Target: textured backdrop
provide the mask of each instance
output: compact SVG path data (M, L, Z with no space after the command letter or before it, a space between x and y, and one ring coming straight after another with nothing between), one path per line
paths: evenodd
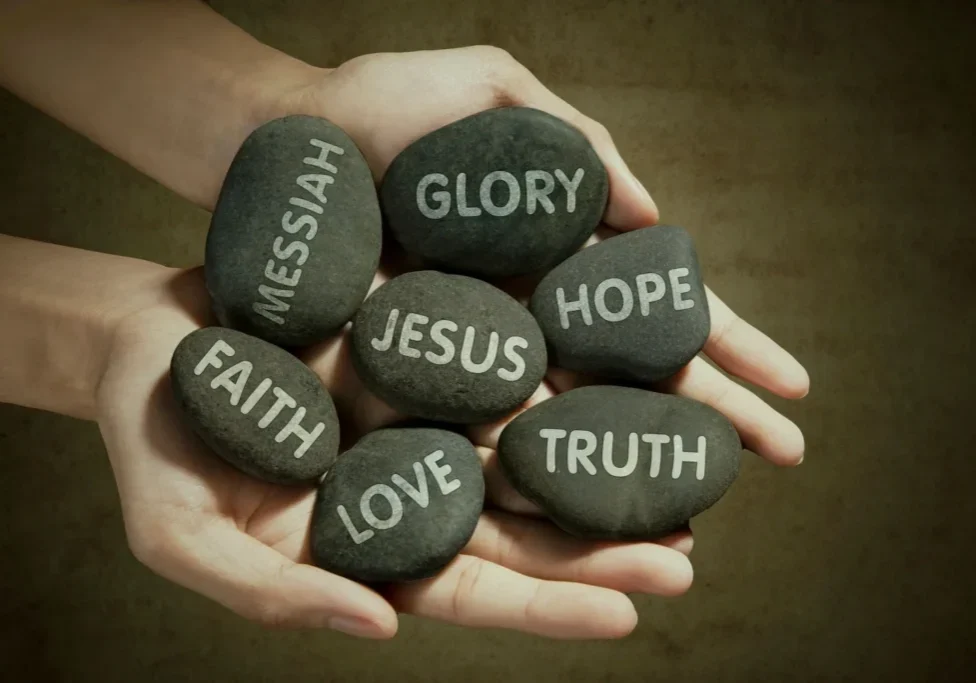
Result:
M774 399L807 433L807 458L798 470L780 470L750 455L731 493L694 524L696 584L682 599L637 598L641 622L633 636L617 642L563 643L503 632L466 630L405 617L396 640L374 644L331 633L267 632L148 572L127 551L112 475L94 424L9 406L0 408L0 679L94 681L577 681L956 680L973 662L974 467L973 335L976 330L976 163L976 64L971 3L653 2L484 2L228 0L212 5L267 43L319 65L333 65L362 53L491 43L508 49L560 95L609 127L627 161L659 202L664 221L686 225L696 238L706 280L733 308L792 350L811 372L812 394L797 405ZM180 265L200 264L208 216L6 93L0 91L0 230L17 235Z

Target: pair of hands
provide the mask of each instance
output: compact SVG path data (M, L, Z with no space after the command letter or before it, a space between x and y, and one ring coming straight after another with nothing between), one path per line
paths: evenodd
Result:
M98 419L119 487L128 540L135 555L157 573L215 600L246 617L275 626L327 627L364 637L386 638L396 633L398 611L470 626L511 628L561 638L609 638L627 635L637 623L635 608L625 593L681 594L691 585L691 533L686 531L654 543L593 543L572 538L541 518L536 509L513 490L499 471L494 449L504 422L472 428L469 435L483 459L487 488L486 509L467 548L435 578L376 591L310 565L307 534L315 490L275 486L249 478L218 460L183 424L170 392L168 370L173 348L188 332L213 322L200 269L167 272L154 282L158 304L125 318L116 328L112 350L98 392ZM445 51L371 55L355 59L313 81L271 97L267 118L293 113L325 116L347 131L358 144L378 179L401 149L426 133L469 114L496 106L523 105L545 110L577 126L591 140L610 176L610 200L603 222L619 232L653 225L659 218L655 204L624 163L605 128L554 95L505 52L492 48L479 47ZM658 389L679 393L712 405L733 421L746 447L778 465L796 465L803 459L803 437L796 425L699 357ZM709 291L712 330L704 351L724 371L787 398L801 398L808 390L808 374L787 352L740 318ZM349 362L347 332L302 354L335 399L346 437L359 435L399 417L362 387ZM585 380L553 369L527 405L542 401ZM378 286L390 273L380 272L373 285Z

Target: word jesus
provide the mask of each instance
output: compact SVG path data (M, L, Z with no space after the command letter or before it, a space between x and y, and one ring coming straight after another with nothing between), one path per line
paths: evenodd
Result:
M458 173L455 184L455 193L457 214L462 217L476 217L485 212L492 216L501 217L512 214L521 203L522 191L518 177L506 171L493 171L484 176L480 184L478 195L479 206L469 204L467 193L467 177L465 173ZM556 169L553 174L543 170L529 170L524 173L525 191L525 209L528 215L534 214L539 206L548 214L553 214L557 208L549 196L555 190L555 180L564 188L566 196L566 213L574 213L576 206L576 194L584 175L584 169L578 168L571 179L560 169ZM432 186L449 187L449 177L439 173L432 173L424 176L417 185L416 198L418 209L428 219L442 219L450 213L452 206L452 196L450 192L439 190L432 192L429 198L434 204L428 202L428 189ZM508 199L504 204L496 204L492 199L492 188L499 181L507 187Z
M304 164L327 172L334 175L313 172L297 176L295 184L318 202L312 202L303 196L291 197L288 201L289 205L305 211L297 216L293 210L286 211L281 218L281 228L287 233L293 235L305 230L304 237L284 244L285 238L277 236L271 246L274 256L284 262L294 257L296 266L303 266L311 253L305 241L312 241L320 225L314 214L322 216L327 199L323 191L327 186L334 183L338 168L327 160L329 154L344 155L344 149L314 138L308 143L318 150L316 156L303 158ZM301 268L294 268L291 274L287 265L278 266L274 259L268 259L263 276L274 285L262 284L258 287L259 300L254 302L253 311L279 325L284 324L284 315L292 305L283 299L293 298L302 274Z
M300 425L306 414L306 408L297 405L296 400L278 386L273 386L272 378L264 378L252 389L240 408L241 413L247 415L269 391L276 397L274 401L257 423L259 429L265 429L274 422L285 408L296 409L289 420L284 424L274 437L275 443L281 443L291 435L301 442L294 452L294 458L301 458L315 442L325 429L324 423L319 422L309 432ZM252 362L242 360L216 375L209 384L212 389L224 389L228 392L231 406L239 406L245 388L253 370ZM194 368L194 375L199 376L210 368L219 369L224 365L221 355L231 357L235 355L235 350L223 340L217 340Z
M483 359L477 362L473 359L473 349L477 332L473 326L468 326L465 330L459 357L455 342L447 334L459 332L459 324L447 319L436 320L431 326L429 332L430 340L439 348L439 352L428 351L422 354L419 349L412 347L410 343L424 340L424 332L420 329L430 322L429 316L408 312L404 318L396 350L400 355L410 358L422 358L433 365L446 365L457 357L463 369L473 374L483 374L493 367L498 355L500 340L499 334L494 331L490 332L487 350ZM505 340L502 352L505 358L512 364L512 368L499 367L496 372L498 377L507 381L516 381L522 377L526 368L525 360L519 355L518 350L528 348L528 340L519 336L512 336ZM389 313L383 337L371 339L371 346L378 351L385 352L393 347L400 310L395 308Z
M685 463L695 463L695 477L701 481L705 475L707 442L705 436L698 436L696 451L685 451L683 439L680 435L671 436L651 433L638 434L633 432L629 434L626 460L623 464L617 464L614 457L614 432L607 431L603 436L601 457L598 461L606 473L614 477L627 477L636 470L640 453L641 444L651 444L651 461L649 472L651 479L660 476L663 446L671 444L670 454L672 459L671 474L672 479L679 479ZM599 468L589 459L597 452L598 438L593 432L582 430L544 429L539 430L539 436L546 441L546 466L549 473L557 472L557 457L561 439L568 438L565 444L565 457L567 469L571 475L583 470L591 475L596 475Z
M358 531L344 505L338 505L336 511L353 541L358 545L374 537L374 530L385 530L393 528L402 520L404 512L403 503L395 490L387 484L375 484L364 491L359 502L359 511L362 519L373 529ZM391 482L422 509L426 509L431 501L425 466L429 470L442 495L446 496L462 487L458 479L447 480L452 468L448 465L438 463L444 456L444 450L437 450L424 457L422 462L414 462L412 466L415 482L408 481L398 474L392 475ZM390 509L389 516L382 518L377 515L372 506L375 497L382 497Z

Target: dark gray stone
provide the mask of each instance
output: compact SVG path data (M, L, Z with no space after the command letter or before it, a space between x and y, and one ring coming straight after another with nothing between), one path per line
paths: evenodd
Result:
M389 428L371 432L341 456L320 485L312 518L311 549L313 560L319 567L355 580L367 582L405 581L428 578L448 563L466 546L477 525L484 501L484 481L480 460L473 446L464 437L442 430L427 428Z
M586 137L567 122L535 109L513 107L488 110L468 117L430 133L407 147L391 164L380 187L381 204L391 232L404 247L438 269L486 277L508 276L532 272L557 264L582 245L599 224L607 203L609 183L606 171Z
M710 322L708 304L697 257L691 238L683 228L662 225L615 236L579 252L555 268L540 282L531 299L530 308L546 337L552 363L556 366L617 380L651 382L671 376L688 363L702 348L709 334Z
M421 270L396 277L373 292L355 316L352 329L352 363L367 387L390 405L408 415L455 423L476 423L498 419L515 409L536 390L546 370L546 350L541 331L529 312L514 299L489 284L473 278Z
M174 394L188 424L212 450L233 466L254 477L274 483L287 484L315 481L331 466L336 457L339 440L339 426L333 402L316 375L298 359L276 346L240 332L226 328L207 327L187 335L175 349L171 362L171 377Z
M737 476L741 451L739 436L726 418L709 406L686 398L626 387L592 386L572 390L545 401L519 415L503 430L498 447L499 460L509 480L518 491L541 507L557 525L572 534L586 538L610 540L651 540L683 528L690 519L719 501Z
M227 173L213 216L206 244L205 272L214 310L220 323L282 346L297 347L319 342L345 325L365 297L378 264L381 241L381 218L374 183L367 163L349 136L325 119L303 116L290 116L272 121L256 129L244 142Z

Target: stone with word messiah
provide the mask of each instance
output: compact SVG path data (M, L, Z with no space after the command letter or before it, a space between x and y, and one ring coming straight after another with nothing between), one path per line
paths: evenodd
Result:
M259 339L228 328L209 327L192 332L179 343L171 359L171 376L174 395L189 425L212 450L229 463L249 475L272 483L287 484L316 481L336 459L339 440L339 425L333 402L316 375L300 361L285 350Z
M370 582L405 581L430 577L454 558L470 540L482 510L485 487L480 460L474 448L464 437L445 430L429 428L385 428L370 433L339 458L320 485L312 517L311 542L312 559L320 567L355 580Z
M453 423L477 423L498 419L515 409L534 392L546 371L546 347L540 328L527 309L509 295L487 283L466 276L445 274L434 271L416 271L393 278L371 294L353 319L351 357L357 372L368 388L393 407L410 416Z
M553 266L577 250L596 229L607 204L609 184L606 169L582 132L558 118L530 107L497 108L469 116L421 137L397 156L387 171L380 190L381 205L392 233L406 250L424 259L430 267L482 277L501 277L527 273Z
M707 298L695 249L690 236L683 228L672 226L656 226L612 237L577 253L552 270L538 285L531 299L530 308L544 332L553 364L566 369L585 372L610 379L645 383L667 378L685 366L702 348L709 334L710 320Z
M285 347L299 347L318 342L335 332L350 319L366 295L378 264L381 242L381 216L372 175L363 156L348 135L325 119L305 116L287 116L262 125L245 140L232 163L222 187L206 241L205 265L206 281L218 322Z
M558 526L578 537L607 540L652 540L684 527L689 520L719 501L737 476L741 451L740 439L728 419L710 407L690 399L633 388L608 386L587 386L567 392L538 404L518 416L503 430L498 448L500 463L513 486L528 499L539 505Z

